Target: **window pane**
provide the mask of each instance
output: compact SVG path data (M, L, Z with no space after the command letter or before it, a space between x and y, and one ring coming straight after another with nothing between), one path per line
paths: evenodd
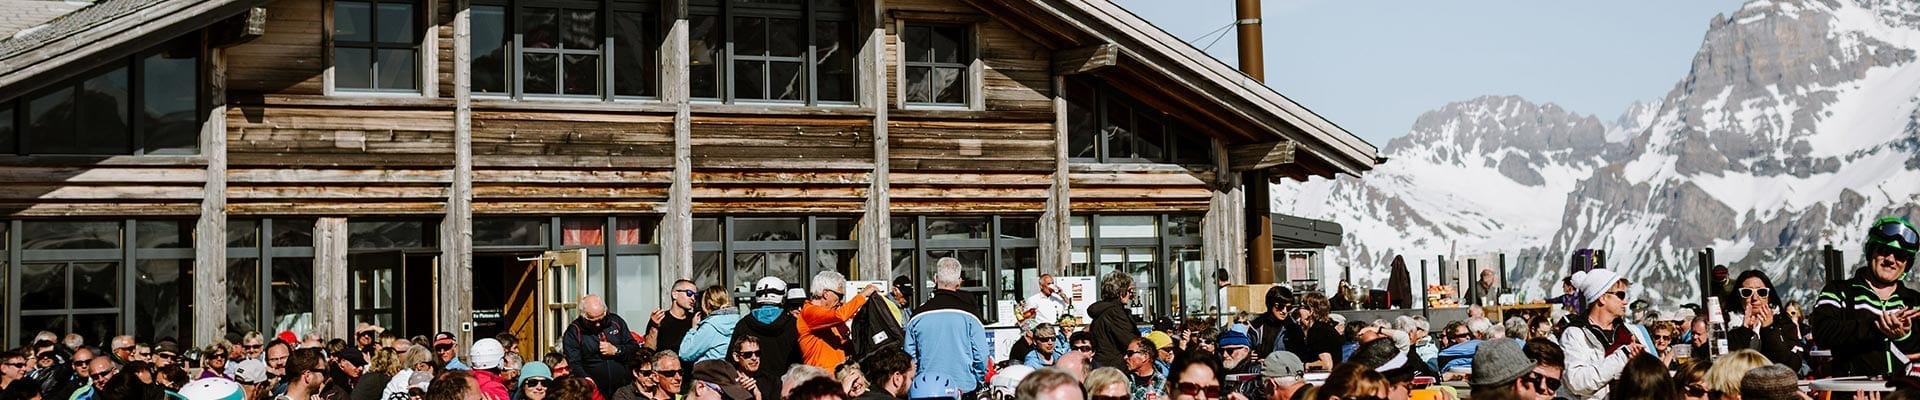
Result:
M17 141L18 132L15 128L15 111L14 104L10 102L0 103L0 154L15 154Z
M74 153L87 154L127 154L130 148L129 91L129 75L127 67L121 67L88 80L82 85L79 101L83 118L79 119L78 127L81 138Z
M73 322L73 333L77 333L86 338L107 338L124 332L119 328L120 316L116 313L105 313L103 314L85 314L75 315L71 318Z
M915 239L916 225L916 219L909 217L895 217L890 220L889 227L891 231L891 238L895 240L911 240Z
M78 309L101 308L118 308L120 299L118 263L100 262L98 263L71 263L73 302L72 307Z
M603 296L607 293L606 286L605 255L589 255L586 260L586 294L594 294Z
M650 23L652 16L644 13L628 12L615 12L610 23L615 45L615 68L613 72L615 80L615 94L625 96L654 96L653 85L655 80L654 65L652 61L652 48L656 45L651 40Z
M1155 228L1156 222L1154 216L1099 216L1099 237L1104 239L1123 238L1155 238L1157 232Z
M248 248L257 247L259 243L259 236L258 221L249 219L237 219L229 218L226 224L227 238L227 247L232 248Z
M119 222L108 221L24 221L22 227L23 248L29 250L52 249L115 249L120 248L121 231Z
M396 248L425 247L430 241L425 230L431 227L423 221L349 221L350 248Z
M905 98L907 102L918 103L931 103L934 98L931 81L931 67L925 67L907 66L905 70L905 77L903 81L905 86Z
M174 41L169 50L150 55L143 60L141 113L145 153L196 153L199 128L197 113L198 97L197 63L198 57L197 41Z
M720 98L719 63L723 61L721 52L724 44L721 35L725 32L719 25L719 17L711 15L689 15L690 65L690 96L700 98Z
M733 77L734 97L744 99L766 99L764 89L765 81L763 68L764 64L758 61L736 61L734 65Z
M805 266L805 261L800 252L752 252L750 253L736 253L734 257L734 267L736 272L732 279L730 290L737 292L752 292L753 284L760 278L769 276L781 278L785 282L801 282L801 275Z
M313 299L313 275L311 259L291 258L280 258L273 261L272 276L273 300L271 314L274 319L274 331L293 330L297 332L309 330L312 324Z
M414 44L414 27L413 4L401 3L382 2L378 6L378 40L383 43L406 44Z
M1098 157L1098 153L1096 137L1099 130L1096 93L1092 86L1080 79L1069 78L1065 80L1065 90L1067 105L1069 140L1068 157L1073 158L1091 158Z
M932 260L923 273L922 281L931 282L936 274L938 262L941 258L950 257L955 258L962 266L961 271L963 288L976 288L984 286L989 263L988 250L982 249L971 249L969 250L931 250L927 252L928 259ZM963 295L977 296L981 308L975 310L977 314L983 317L987 323L993 323L994 316L986 312L991 303L984 301L984 291L963 291Z
M1014 248L1001 250L1001 266L996 284L1002 293L1000 300L1022 301L1027 294L1038 293L1038 271L1037 267L1038 249L1034 248Z
M600 57L592 55L564 55L565 67L564 75L566 82L565 94L576 95L595 95L599 93L600 85L599 73L600 69Z
M722 269L721 258L722 252L693 252L693 280L697 287L704 288L713 285L721 284L721 277Z
M1069 216L1069 231L1070 239L1084 239L1088 238L1088 216Z
M1165 145L1165 136L1162 125L1155 119L1146 115L1137 115L1135 120L1137 124L1137 135L1136 148L1139 158L1156 161L1165 161L1163 149Z
M558 89L556 80L558 71L556 64L558 57L554 54L525 53L522 66L524 70L522 86L523 93L536 94L558 94Z
M561 29L564 47L568 49L598 49L601 38L597 11L589 10L570 9L563 11L562 16L565 20Z
M906 31L903 40L905 44L906 61L913 62L925 62L930 60L932 40L932 34L929 27L921 26L909 26Z
M335 72L335 88L362 89L373 88L373 49L342 47L336 46L334 54Z
M511 39L506 29L506 15L505 8L500 6L474 5L471 12L471 34L472 62L471 71L472 91L479 93L504 93L507 89L507 64L510 59L507 45Z
M621 217L616 219L617 228L616 233L616 244L623 245L658 244L658 237L657 233L659 221L657 218L643 217Z
M368 42L373 40L372 8L370 3L355 1L335 1L334 6L334 40L340 42Z
M31 343L38 331L42 330L55 333L63 336L68 333L67 328L68 317L64 315L45 315L41 316L19 316L19 324L20 336L17 343Z
M789 19L775 18L768 21L766 36L768 51L772 56L781 57L805 57L807 35L806 28L804 21L796 19Z
M1166 228L1166 237L1200 238L1203 225L1203 216L1199 215L1170 215L1168 218L1168 225Z
M186 272L191 260L143 260L138 262L136 274L136 295L135 306L136 336L146 338L183 337L184 328L190 320L184 315L186 299L191 299L191 280Z
M248 332L261 330L260 320L258 310L260 304L259 271L257 258L230 259L227 266L228 326L227 331L231 334L242 334Z
M380 89L395 89L412 90L416 89L417 63L417 58L413 49L381 49L379 53L378 68L378 84Z
M893 267L891 273L892 277L907 277L911 280L915 277L918 264L917 256L917 252L910 250L893 250L891 259ZM926 290L917 290L916 296L924 297Z
M857 224L853 218L833 217L822 217L815 219L816 223L814 234L814 240L852 240Z
M137 248L192 248L192 234L195 222L189 221L138 221L136 233Z
M850 21L817 21L815 25L815 40L814 45L817 57L815 68L818 101L854 101L856 81L853 54L858 50L852 37L853 31Z
M66 308L68 290L66 284L65 264L22 264L21 269L20 284L23 295L20 299L20 306L22 310L45 310Z
M614 297L613 312L625 315L643 315L658 308L662 300L659 255L623 255L617 257L618 265L614 272L614 286L620 289Z
M804 231L804 220L800 218L736 218L733 223L733 239L740 241L791 241L802 240L800 233Z
M1132 119L1133 115L1131 106L1116 99L1108 99L1106 102L1105 119L1102 132L1105 138L1106 149L1105 156L1109 158L1130 158L1134 156L1133 145L1133 126Z
M75 105L74 101L76 90L70 86L58 88L38 96L27 102L27 111L26 132L32 144L24 153L41 153L56 149L72 147Z
M526 48L557 48L559 43L559 32L557 28L558 10L551 8L521 8L520 27L522 33L522 46Z
M545 220L537 218L474 218L473 223L473 246L540 246L543 242L542 238L545 233Z
M1073 246L1070 250L1070 264L1065 275L1070 276L1096 276L1094 271L1090 267L1089 249L1085 246Z
M1183 124L1171 125L1168 133L1176 143L1173 157L1176 162L1186 164L1209 164L1213 163L1212 157L1213 151L1210 138L1200 131L1194 130Z
M934 98L935 102L949 104L962 104L966 102L966 88L965 70L957 68L934 68L932 82L936 91Z
M801 63L783 62L771 62L769 71L772 94L771 99L788 100L804 100L805 82Z
M692 222L692 226L691 235L693 240L697 242L715 242L720 241L721 236L719 222L717 218L695 218Z
M734 26L732 27L733 37L734 54L743 55L762 56L768 52L766 19L754 17L733 17Z
M814 259L818 271L833 271L838 272L852 280L891 280L891 277L870 277L862 276L858 267L857 250L817 250ZM812 274L806 274L803 278L811 278ZM803 285L803 283L795 283L788 286Z
M928 217L926 230L929 240L958 239L988 239L990 220L986 217Z
M1036 232L1037 228L1037 219L1030 218L1003 217L1000 223L999 234L1001 238L1018 239L1035 239L1038 237Z
M1166 268L1166 282L1179 282L1178 290L1169 287L1171 314L1190 314L1208 310L1210 304L1217 304L1211 299L1218 296L1212 289L1207 266L1202 256L1201 246L1187 246L1171 248L1171 268Z
M309 219L274 219L273 238L272 242L274 247L312 247L312 235L314 228L315 220Z
M945 27L932 27L930 43L933 61L943 63L962 63L961 55L965 41L964 34L964 29L959 27L945 26Z
M562 246L599 246L605 243L604 218L566 218L561 221L561 238Z

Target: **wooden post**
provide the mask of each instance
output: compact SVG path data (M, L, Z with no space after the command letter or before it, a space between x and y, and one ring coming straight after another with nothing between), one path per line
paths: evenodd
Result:
M192 314L194 318L192 343L212 343L214 339L224 337L227 324L226 193L226 84L225 79L226 69L225 50L220 48L210 48L205 52L207 56L206 81L207 114L201 133L201 152L207 158L206 179L199 218L196 224L194 239L194 294Z
M1038 222L1040 253L1038 270L1041 274L1049 273L1059 276L1071 263L1070 213L1071 209L1068 151L1069 136L1067 103L1064 86L1065 76L1059 75L1057 70L1052 80L1055 121L1054 138L1055 152L1054 169L1044 210Z
M350 328L348 294L350 286L347 252L349 234L345 217L323 217L316 220L313 234L314 258L314 332L333 337L348 337Z
M661 227L662 252L661 257L662 269L677 277L693 279L691 195L690 94L689 24L686 18L686 0L671 1L672 23L661 52L663 91L663 101L676 105L673 126L673 166L667 204ZM661 292L665 294L671 287L672 279L663 279Z
M454 128L454 168L445 215L441 227L441 255L437 263L439 271L437 308L439 330L454 333L459 343L472 343L471 333L463 325L471 320L472 262L472 187L471 76L470 64L471 56L471 5L469 0L458 0L454 22L454 95L455 99Z
M875 109L872 125L874 157L869 189L865 205L866 210L859 224L860 233L859 248L861 280L892 280L890 194L890 153L888 128L890 100L887 95L885 46L886 26L883 11L885 7L884 0L876 0L871 3L869 12L863 14L872 27L860 58L862 62L861 73L870 78L866 84L858 85L863 101Z
M1239 174L1225 172L1229 163L1226 148L1223 142L1214 141L1216 171L1221 171L1216 175L1208 210L1203 220L1203 255L1211 268L1225 268L1229 273L1229 281L1237 283L1247 283L1244 266L1245 258L1243 252L1245 226L1243 202L1244 198ZM1213 270L1203 272L1211 277ZM1222 309L1216 312L1226 312Z

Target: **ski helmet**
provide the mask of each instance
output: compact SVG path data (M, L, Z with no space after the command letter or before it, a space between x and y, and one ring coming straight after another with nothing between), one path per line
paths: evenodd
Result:
M1916 234L1915 226L1903 219L1895 217L1880 218L1869 230L1863 251L1864 255L1871 257L1877 249L1889 250L1898 255L1905 255L1910 266L1915 259L1916 253L1920 253L1920 234Z

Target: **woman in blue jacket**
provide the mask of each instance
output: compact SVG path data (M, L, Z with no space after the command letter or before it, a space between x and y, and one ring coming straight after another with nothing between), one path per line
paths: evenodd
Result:
M725 287L715 285L703 290L700 297L706 317L685 337L680 345L680 356L685 363L691 363L707 360L725 360L730 342L736 326L742 317L737 308L732 305L732 297Z

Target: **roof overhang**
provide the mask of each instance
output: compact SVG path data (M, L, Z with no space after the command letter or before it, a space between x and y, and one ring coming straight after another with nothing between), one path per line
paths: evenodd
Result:
M1343 235L1343 227L1335 222L1312 219L1277 213L1272 213L1271 218L1271 227L1273 231L1274 248L1287 249L1323 248L1340 246Z

